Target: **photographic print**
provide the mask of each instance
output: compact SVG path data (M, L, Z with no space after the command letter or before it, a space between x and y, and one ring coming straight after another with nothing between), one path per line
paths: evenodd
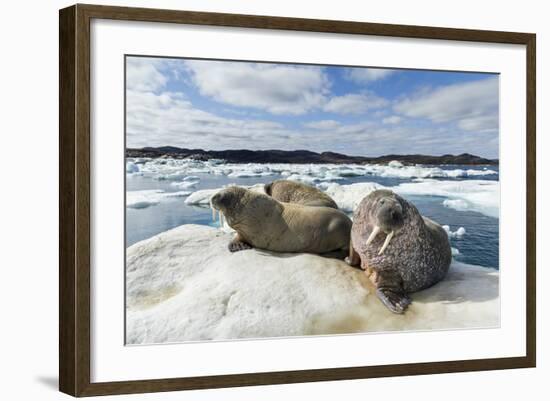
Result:
M500 326L499 270L499 74L402 69L371 66L316 65L238 60L217 60L129 55L125 56L126 286L126 341L129 345L402 331L451 330Z

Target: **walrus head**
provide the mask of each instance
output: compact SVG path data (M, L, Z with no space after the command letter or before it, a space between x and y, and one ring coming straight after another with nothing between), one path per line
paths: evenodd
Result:
M267 195L271 196L272 193L271 193L273 182L269 183L264 185L264 190Z
M387 190L377 190L368 195L369 205L368 212L370 220L373 224L373 228L365 244L368 245L381 233L385 233L386 237L384 242L377 255L382 255L393 237L403 226L405 221L405 217L402 203L400 197L391 191Z
M279 211L283 208L279 202L264 194L241 187L235 186L230 186L218 192L211 197L210 202L212 209L220 212L225 218L230 226L235 229L240 226L257 223L259 216L266 216L271 213Z

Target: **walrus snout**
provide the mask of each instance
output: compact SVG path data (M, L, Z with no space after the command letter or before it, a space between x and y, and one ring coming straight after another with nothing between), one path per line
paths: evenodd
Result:
M381 198L378 202L373 212L376 222L366 242L366 245L370 245L379 234L381 232L385 233L386 235L383 245L379 250L378 255L382 255L397 231L403 227L404 223L404 215L402 206L397 200L390 198Z
M395 231L402 227L404 223L404 219L403 210L400 204L396 202L388 202L380 207L376 216L378 223L380 227L384 232L389 234L390 232Z
M224 202L224 195L222 192L218 192L211 197L211 203L217 210Z
M218 192L211 197L210 202L213 207L218 210L224 211L231 206L232 202L233 204L234 197L233 193L226 190L223 190Z

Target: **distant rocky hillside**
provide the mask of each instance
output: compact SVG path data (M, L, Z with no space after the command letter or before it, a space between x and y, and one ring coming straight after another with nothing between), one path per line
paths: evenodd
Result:
M351 163L365 164L386 163L396 160L406 164L434 164L487 165L498 165L498 159L488 159L466 153L455 155L430 156L426 155L389 155L373 157L350 156L333 152L324 152L320 153L304 150L287 151L283 150L233 150L211 151L200 149L188 149L169 146L160 147L126 148L126 157L149 157L153 158L166 157L182 159L187 158L198 160L222 159L232 163L311 163L315 164L326 163L344 164Z

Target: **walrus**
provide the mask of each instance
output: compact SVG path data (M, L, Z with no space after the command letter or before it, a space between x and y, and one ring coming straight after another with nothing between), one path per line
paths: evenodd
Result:
M228 246L229 250L233 252L254 248L259 248L271 251L296 253L300 252L322 254L343 250L347 253L350 241L350 235L352 223L345 213L335 209L321 206L305 206L296 204L280 202L267 195L236 186L232 186L219 191L211 197L211 204L213 208L218 210L224 215L228 225L238 233Z
M413 204L389 190L377 190L372 192L361 201L354 213L351 237L350 253L346 261L353 266L359 266L364 269L377 290L377 296L390 311L400 314L404 312L412 301L408 294L430 287L444 278L448 271L451 261L451 249L448 237L445 231L440 225L426 217L422 216Z
M280 179L267 184L264 187L266 194L281 202L294 203L309 206L323 206L338 209L336 202L328 195L320 190L312 186L288 180L284 180Z

